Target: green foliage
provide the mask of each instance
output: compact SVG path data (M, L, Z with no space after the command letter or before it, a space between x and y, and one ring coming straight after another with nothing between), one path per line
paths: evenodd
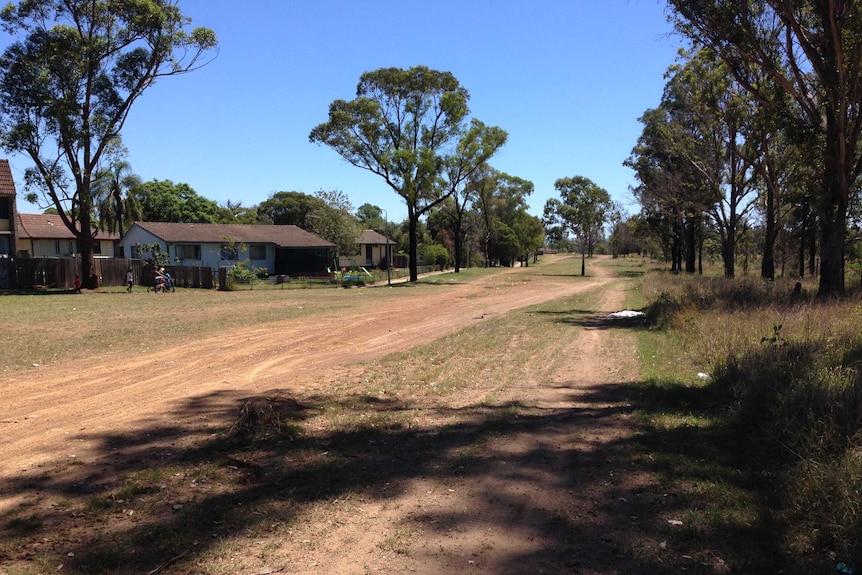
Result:
M360 232L358 223L353 213L353 208L346 195L340 191L327 191L319 190L314 196L323 204L311 214L310 231L335 244L339 255L349 256L359 253L359 248L357 241Z
M555 188L560 194L560 199L549 199L544 206L544 224L550 228L559 226L572 233L579 240L582 256L589 252L591 243L601 230L613 206L609 193L585 177L577 176L572 178L560 178L555 183ZM582 276L586 267L582 264Z
M143 220L153 222L198 223L217 223L220 218L221 210L217 203L197 194L188 184L183 183L175 184L169 180L153 180L132 188L131 195L141 204Z
M496 128L487 128L477 121L466 127L468 93L451 73L436 71L424 66L417 66L406 70L392 67L364 73L359 80L356 99L350 101L336 100L330 104L328 121L314 128L308 137L311 142L329 146L350 163L380 176L392 190L406 202L408 214L408 248L411 281L417 281L416 256L420 242L417 236L418 219L447 198L453 191L443 182L453 183L452 177L463 178L497 150L505 140L505 132Z
M534 223L527 221L534 216L527 215L527 198L534 190L533 182L488 168L479 173L472 184L476 189L475 203L480 213L482 243L487 265L510 265L519 257L544 244L542 229L537 230ZM535 219L540 224L541 220Z
M251 283L258 277L265 277L267 273L266 268L259 268L252 265L250 259L246 258L234 263L227 271L227 275L232 279ZM225 238L227 244L222 248L231 254L233 260L238 260L241 254L247 254L248 250L246 245L240 242L236 242L230 238Z
M295 191L283 191L274 193L266 200L258 205L258 214L261 219L277 225L294 225L306 230L310 230L314 212L323 209L325 202L318 197Z
M327 191L321 190L312 195L294 191L274 193L258 206L258 214L260 219L279 225L293 225L316 234L337 245L338 254L347 256L358 253L357 240L359 229L356 218L353 214L353 208L346 195L340 191Z
M152 244L143 244L139 242L136 245L140 254L143 255L147 254L149 257L147 258L155 268L160 268L170 264L170 258L168 253L162 251L161 244L157 242Z
M438 266L442 269L448 266L451 260L450 254L446 247L439 244L427 244L422 246L421 252L422 258L426 263Z
M116 2L104 0L59 3L52 0L30 0L7 5L0 14L5 32L22 40L12 42L0 57L0 135L5 152L26 154L35 166L26 170L24 180L28 198L36 199L38 194L58 211L67 227L78 239L84 276L89 276L92 252L91 219L95 205L91 188L99 170L115 152L114 147L136 99L159 79L192 71L205 64L205 57L218 46L214 32L204 29L186 30L190 22L175 4L167 2Z
M362 229L372 229L384 233L384 229L387 223L392 223L387 221L384 215L383 209L378 206L366 203L357 208L355 216L359 224Z
M257 207L244 207L241 202L234 202L228 199L224 205L219 207L219 217L217 223L234 224L243 224L247 225L257 223L259 218Z

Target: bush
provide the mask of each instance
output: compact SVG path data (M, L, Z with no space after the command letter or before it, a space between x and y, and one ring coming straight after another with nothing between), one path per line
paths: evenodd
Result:
M422 247L421 256L426 263L438 266L441 270L448 266L451 260L449 252L445 247L439 244L427 244Z

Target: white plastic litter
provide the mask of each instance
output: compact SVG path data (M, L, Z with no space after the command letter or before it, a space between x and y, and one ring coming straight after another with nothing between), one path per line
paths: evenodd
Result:
M641 317L646 315L642 312L630 310L623 310L621 311L612 313L607 316L610 319L633 318L636 317Z

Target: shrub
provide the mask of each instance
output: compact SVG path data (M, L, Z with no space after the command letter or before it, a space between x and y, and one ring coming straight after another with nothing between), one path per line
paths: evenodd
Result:
M448 266L451 260L449 252L445 247L439 244L427 244L422 247L421 258L427 263L438 266L441 270Z

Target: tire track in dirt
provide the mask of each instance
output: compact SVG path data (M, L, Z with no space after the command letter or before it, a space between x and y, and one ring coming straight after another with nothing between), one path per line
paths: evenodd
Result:
M515 402L523 406L518 419L548 423L526 424L512 423L511 430L498 439L482 443L481 452L470 459L469 470L443 479L437 472L400 482L389 490L395 494L353 506L348 518L331 528L315 550L304 554L292 566L296 574L312 574L326 572L354 575L377 573L421 573L428 575L459 573L489 574L512 573L581 573L577 568L560 567L566 561L576 560L584 565L607 564L607 573L617 573L613 563L626 564L625 543L614 541L606 529L613 524L623 539L632 522L625 510L613 506L610 513L604 508L617 498L607 475L615 473L617 462L601 461L606 447L631 433L623 418L615 417L616 406L597 403L590 395L605 386L631 381L637 376L636 345L632 334L624 335L605 324L607 314L622 309L626 294L619 285L595 291L598 311L591 315L562 353L549 356L534 370L538 375L495 398L496 406ZM555 524L577 526L570 549L552 551L559 543L559 534L550 536L547 529ZM310 525L309 532L327 531L326 526ZM441 453L440 460L456 460L458 455ZM607 271L593 266L595 272L603 277ZM569 468L583 464L584 469Z
M103 437L147 428L157 422L166 429L175 428L186 442L194 439L193 421L206 418L208 426L228 427L236 414L237 400L275 388L308 391L331 380L338 366L365 361L427 343L486 317L591 289L608 280L599 277L586 279L532 276L528 282L521 279L523 269L515 268L489 279L439 287L439 291L425 290L418 296L396 290L386 306L365 302L343 313L288 320L259 327L239 329L167 349L154 349L134 355L117 353L37 368L11 376L2 384L2 428L7 434L0 451L0 476L10 477L39 465L68 460L72 454L79 463L103 456ZM164 437L166 444L179 437Z

